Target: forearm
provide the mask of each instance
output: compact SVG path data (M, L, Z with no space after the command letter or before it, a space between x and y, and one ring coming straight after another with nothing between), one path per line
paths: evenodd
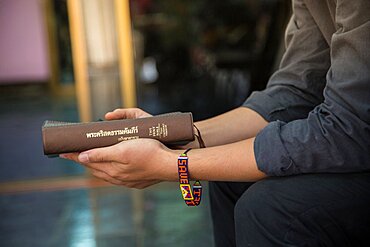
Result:
M256 181L267 176L262 172L258 170L254 155L253 142L254 144L254 138L249 139L219 146L202 149L196 149L192 150L188 153L189 161L189 168L191 179L195 180L218 181ZM184 150L171 150L168 156L162 164L164 177L159 179L174 181L178 180L177 167L177 158Z
M173 150L166 147L158 141L151 139L137 139L125 142L121 142L115 145L102 148L93 149L80 153L75 153L65 154L59 157L73 160L87 167L91 172L95 176L116 185L121 185L134 188L143 188L162 181L178 181L178 172L177 161L178 157L185 150ZM256 181L267 176L257 168L254 152L254 138L245 140L241 141L219 146L192 150L188 153L190 178L194 180L219 181Z
M248 108L244 107L240 107L220 115L209 119L197 122L195 124L200 131L203 139L207 147L211 147L235 142L247 139L256 136L256 134L268 124L259 114L252 110ZM195 142L189 145L194 148L199 147Z

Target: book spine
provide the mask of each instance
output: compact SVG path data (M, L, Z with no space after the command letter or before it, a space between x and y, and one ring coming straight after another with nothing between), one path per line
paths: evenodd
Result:
M176 144L183 144L194 140L194 135L193 122L191 113L176 113L156 116L147 118L129 119L84 123L74 124L68 124L48 127L44 125L42 129L44 153L46 155L52 155L64 153L85 151L94 148L110 146L123 141L142 138L149 138L156 139L167 145Z

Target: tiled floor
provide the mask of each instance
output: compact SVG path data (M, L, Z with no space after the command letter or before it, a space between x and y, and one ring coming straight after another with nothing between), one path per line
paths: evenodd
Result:
M99 186L68 188L67 184L65 189L50 189L46 191L32 190L20 193L15 190L0 190L0 246L23 247L32 246L65 246L102 247L126 246L130 247L153 246L188 246L194 244L201 246L213 246L208 198L206 196L200 208L188 208L181 200L177 184L173 183L164 183L142 191L113 186ZM75 98L60 98L51 96L43 86L23 86L21 87L0 87L0 128L1 132L0 149L0 186L10 185L11 188L15 181L23 181L23 186L31 185L43 180L44 186L48 187L48 180L44 178L57 178L82 177L86 176L83 168L71 162L56 158L50 159L43 156L42 152L40 127L45 119L58 119L68 121L78 121ZM65 183L70 183L67 178Z
M194 245L203 246L212 246L212 236L210 230L207 200L203 201L203 205L199 208L189 208L180 200L177 186L173 184L165 184L143 191L137 191L116 187L112 187L93 189L81 189L46 192L35 192L20 194L0 195L0 246L54 246L58 247L73 246L106 246L110 247L121 246L184 246Z

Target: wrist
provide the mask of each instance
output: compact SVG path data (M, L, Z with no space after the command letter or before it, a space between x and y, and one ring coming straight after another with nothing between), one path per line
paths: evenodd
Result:
M162 180L167 181L177 181L178 179L177 164L177 160L178 156L183 152L180 150L175 150L167 149L163 155L163 161L161 164L162 170L161 175L162 173Z

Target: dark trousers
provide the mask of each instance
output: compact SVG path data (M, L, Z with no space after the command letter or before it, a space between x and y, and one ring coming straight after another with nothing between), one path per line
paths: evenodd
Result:
M210 182L210 188L211 211L213 222L215 243L217 247L240 246L254 246L258 247L279 246L331 246L335 247L344 246L370 246L370 172L360 174L319 174L269 178L253 183Z

